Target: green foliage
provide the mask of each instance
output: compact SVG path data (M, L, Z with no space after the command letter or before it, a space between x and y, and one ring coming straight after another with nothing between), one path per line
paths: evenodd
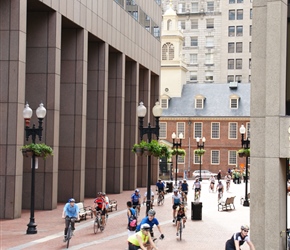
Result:
M194 154L199 155L199 156L204 154L206 151L207 150L201 149L196 149L195 151L194 149Z
M239 155L239 156L243 157L244 156L250 156L250 148L246 149L244 148L239 149L237 152Z
M180 148L176 149L173 149L171 152L172 155L178 155L184 157L186 155L186 151L183 149L178 149Z
M39 144L40 143L33 144L35 143L30 143L32 144L25 145L21 147L22 152L23 151L27 150L32 151L35 155L35 156L39 157L43 157L45 159L48 157L46 156L51 156L53 155L53 151L51 147L43 143Z
M160 143L156 140L153 140L149 143L143 140L138 144L134 144L132 150L132 152L136 153L136 149L139 148L141 148L143 152L144 150L144 149L149 151L153 156L158 157L162 157L164 156L168 158L170 157L170 150L164 145L158 144Z

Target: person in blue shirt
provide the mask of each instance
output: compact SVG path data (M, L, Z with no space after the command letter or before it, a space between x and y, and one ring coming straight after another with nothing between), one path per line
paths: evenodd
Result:
M148 212L148 216L147 216L144 218L142 220L138 225L136 229L137 232L140 231L141 226L146 223L149 224L150 228L150 233L152 238L154 238L153 227L155 225L156 225L161 235L160 236L161 240L162 239L164 238L164 234L162 232L161 228L159 224L159 221L155 218L155 214L156 214L155 210L151 209Z
M156 186L158 190L158 194L161 193L164 195L164 191L165 185L160 178L159 180L158 178L158 183L157 181Z
M62 218L65 218L65 222L64 237L64 241L66 241L66 237L69 224L70 219L71 221L71 225L73 232L75 229L75 222L76 220L80 220L79 215L79 209L78 205L75 204L75 200L76 199L72 198L68 200L68 201L65 205L63 211Z
M137 206L138 215L139 213L140 215L141 199L140 191L139 189L135 189L135 191L131 196L131 197L132 206L135 210Z
M184 179L182 184L181 185L181 191L185 193L187 196L188 192L188 184L186 180L187 179Z

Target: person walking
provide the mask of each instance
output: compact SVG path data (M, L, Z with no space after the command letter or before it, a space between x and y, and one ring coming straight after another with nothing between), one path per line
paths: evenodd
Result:
M225 250L240 250L240 248L246 241L249 246L250 248L250 250L255 250L255 248L253 244L250 240L250 238L248 234L249 230L249 226L247 225L242 225L241 227L241 231L234 234L233 235L229 240L228 239L225 246Z

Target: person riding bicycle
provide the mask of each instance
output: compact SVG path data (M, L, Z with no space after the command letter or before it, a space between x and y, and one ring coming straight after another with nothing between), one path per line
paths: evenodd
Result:
M181 199L182 199L181 195L179 194L177 189L174 189L174 192L172 196L172 201L173 217L173 223L175 223L176 213L176 209L179 205L181 203Z
M210 188L213 192L214 191L215 179L214 175L211 175L210 179L209 177L210 184Z
M65 218L65 222L64 237L64 241L66 241L66 239L69 223L71 219L71 227L73 232L75 229L75 220L80 220L79 213L79 209L78 205L75 204L75 200L74 198L70 198L66 204L65 204L62 215L62 218Z
M160 192L163 196L165 194L164 189L165 189L165 185L159 177L157 184L156 182L156 186L157 190L156 190L158 193L159 196Z
M102 224L103 229L105 227L105 223L106 207L106 203L102 192L100 192L99 191L98 196L94 201L93 208L93 213L97 219L97 212L99 211L101 212Z
M230 183L232 178L230 173L228 173L225 178L226 180L226 187L227 191L228 191L230 187Z
M196 177L196 179L193 185L193 189L195 190L195 194L194 195L196 200L196 198L198 193L199 198L201 194L201 184L198 177L197 179Z
M176 230L177 228L176 236L179 236L179 229L181 218L183 221L183 228L185 228L186 218L187 220L186 213L186 209L183 202L181 202L179 206L176 211L177 211L177 216L176 218L177 222L176 226L177 224Z
M238 232L232 235L231 239L227 240L225 247L225 250L240 250L240 246L242 246L246 241L250 248L250 250L255 250L255 248L253 244L250 240L250 237L248 236L249 226L245 225L242 225L241 228L241 232Z
M151 196L151 208L153 206L154 202L154 191L153 193L152 188L150 192ZM146 205L147 195L147 191L144 193L143 204L145 203Z
M137 206L138 214L140 213L141 199L140 191L139 189L135 189L135 191L131 196L132 206L135 210Z
M182 184L181 185L181 191L185 193L186 197L188 193L188 184L186 179L184 179Z
M216 190L218 193L218 202L220 200L223 195L224 189L224 187L221 180L220 180L217 185Z
M150 232L150 225L149 225L146 223L141 226L141 230L134 234L129 237L128 238L128 250L137 250L141 249L145 250L147 249L146 245L149 244L150 247L154 249L158 249L154 243L149 232Z
M137 232L140 231L140 227L141 229L143 224L148 224L150 227L150 233L152 238L154 239L154 237L153 226L156 225L160 234L160 238L162 239L164 238L164 234L162 232L159 222L157 218L155 218L156 213L155 210L151 209L148 212L148 216L147 216L141 220L140 224L138 224L136 230Z

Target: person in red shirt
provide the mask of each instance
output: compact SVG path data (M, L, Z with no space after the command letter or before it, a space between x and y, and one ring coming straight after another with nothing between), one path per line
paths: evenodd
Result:
M93 212L96 218L97 211L101 211L102 223L103 228L105 227L105 223L106 207L105 209L106 203L102 195L102 192L99 192L98 195L98 197L94 200L93 209L94 207Z

